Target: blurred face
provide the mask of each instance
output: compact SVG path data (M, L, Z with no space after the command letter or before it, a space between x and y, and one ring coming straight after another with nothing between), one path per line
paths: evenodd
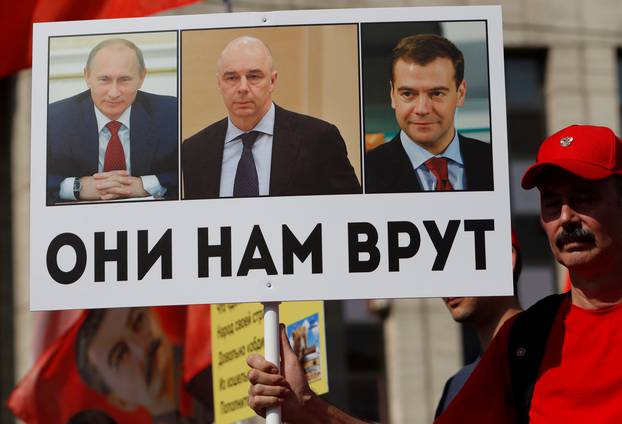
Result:
M122 44L114 44L103 48L97 52L91 63L90 69L85 69L84 76L86 83L90 90L92 99L97 108L112 121L118 119L128 106L134 102L137 92L141 88L147 71L140 72L138 60L135 51Z
M479 300L482 298L476 297L452 297L443 299L454 321L462 323L468 323L472 322L474 317L478 313Z
M272 69L272 61L269 51L259 40L243 38L232 41L223 51L218 62L217 78L218 86L231 119L238 128L247 131L253 128L269 110L272 101L271 94L275 86L278 73Z
M613 177L594 181L586 180L561 170L555 169L542 176L539 186L541 201L541 223L547 235L551 249L556 259L571 270L587 271L593 273L600 273L615 270L619 265L622 255L622 207Z
M175 409L172 385L173 365L173 353L171 344L163 333L149 308L114 308L107 311L89 347L88 354L90 360L121 405L127 409L133 409L140 405L155 414L169 411Z
M475 323L484 321L495 312L500 306L499 297L445 297L443 299L454 321L461 323ZM512 245L512 268L516 267L517 253Z
M399 126L414 142L434 154L442 153L454 137L454 117L456 108L463 105L466 92L466 85L465 80L456 88L455 77L455 71L451 60L447 58L438 58L426 65L420 65L399 59L394 66L394 80L391 86L391 105L395 112L395 116Z

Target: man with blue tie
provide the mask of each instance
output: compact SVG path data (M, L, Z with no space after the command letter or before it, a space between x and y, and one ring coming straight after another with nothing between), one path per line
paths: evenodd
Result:
M92 201L147 197L176 199L178 190L177 98L170 96L157 95L140 91L147 73L141 50L133 42L119 38L113 38L102 41L91 50L84 71L84 77L88 90L66 99L50 104L48 110L47 171L47 205L70 201Z
M258 38L245 36L234 39L223 50L217 62L217 83L228 113L226 118L207 127L183 142L182 149L182 169L184 185L183 199L198 199L226 197L280 196L361 193L361 186L348 159L344 140L335 126L319 119L286 110L273 103L272 94L276 86L278 74L273 65L272 55L268 47Z
M392 71L390 90L391 104L401 131L390 141L368 152L365 158L365 192L370 193L389 193L456 190L493 190L492 151L490 144L463 136L456 131L454 121L456 108L464 105L467 87L464 77L464 60L462 52L446 38L431 34L421 34L403 38L393 50Z

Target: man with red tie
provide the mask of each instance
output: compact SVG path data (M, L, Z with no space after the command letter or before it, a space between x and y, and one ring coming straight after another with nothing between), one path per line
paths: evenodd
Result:
M113 38L102 41L91 50L84 71L84 79L89 89L75 96L50 104L48 111L47 178L47 204L79 200L89 201L144 197L163 198L177 198L178 184L177 101L176 97L151 94L140 90L147 73L141 50L133 42L120 38Z
M456 108L464 105L467 87L464 77L464 60L462 52L446 38L431 34L422 34L403 38L393 50L392 71L390 97L396 120L402 131L389 142L367 152L365 159L365 193L392 193L430 191L469 190L485 191L493 190L492 153L490 144L463 136L457 133L454 122Z

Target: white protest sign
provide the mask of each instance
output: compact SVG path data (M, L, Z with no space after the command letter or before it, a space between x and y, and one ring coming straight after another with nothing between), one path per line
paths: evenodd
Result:
M30 278L32 310L210 303L369 298L505 295L512 293L509 195L501 11L497 6L468 7L363 9L203 15L35 24L33 67ZM464 55L464 83L458 82L453 72L447 83L421 87L422 76L408 82L410 58L391 67L392 49L406 36L434 33L454 43ZM233 122L254 113L255 100L267 98L276 104L265 116L268 122L252 149L260 197L231 197L243 146L224 118L229 114ZM449 177L453 191L420 191L436 185L433 171L415 171L406 133L421 140L452 140L454 123L459 135L444 153L450 158ZM104 125L110 119L125 123L117 133L124 150L125 169L145 191L120 200L95 200L86 193L102 195L126 175L106 168L107 146L115 136ZM252 91L255 78L263 85L266 75L255 75L241 56L225 56L223 50L230 41L246 35L261 39L271 50L274 74L262 91ZM131 63L123 74L104 53L123 48L114 42L93 53L95 45L113 37L131 41L143 52L146 71L143 82L131 78L143 72ZM444 56L418 66L425 71L450 60ZM390 149L371 150L378 143L401 151L399 160L391 158ZM236 141L239 150L225 148L225 141ZM89 52L92 60L83 78ZM242 73L226 70L237 65Z

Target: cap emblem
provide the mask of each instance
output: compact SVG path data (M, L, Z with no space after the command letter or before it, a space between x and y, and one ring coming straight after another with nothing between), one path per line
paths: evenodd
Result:
M572 143L574 139L570 136L566 136L566 137L561 138L560 142L560 146L563 147L568 147Z

